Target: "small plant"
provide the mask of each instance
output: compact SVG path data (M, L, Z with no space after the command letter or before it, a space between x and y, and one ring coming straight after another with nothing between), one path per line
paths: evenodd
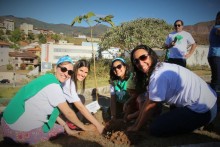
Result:
M29 65L28 68L29 71L33 70L33 66L31 65Z
M22 70L25 70L27 66L25 63L22 63L20 66L21 71Z
M7 70L13 70L13 68L12 64L7 64Z

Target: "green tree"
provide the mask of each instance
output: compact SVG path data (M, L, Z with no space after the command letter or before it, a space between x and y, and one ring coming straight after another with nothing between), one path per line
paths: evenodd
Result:
M109 15L108 15L104 17L100 17L96 16L93 12L89 12L85 15L75 17L71 24L71 26L74 26L75 23L82 23L80 22L84 21L89 25L90 29L90 34L92 45L93 55L91 56L93 56L94 72L95 83L96 91L96 99L98 99L98 91L97 87L96 72L96 66L95 61L96 53L93 47L93 27L98 24L102 23L103 22L109 23L112 26L114 26L114 22L113 24L112 19L115 16ZM95 25L94 24L95 22Z
M28 39L30 42L34 40L35 38L33 33L28 33L27 41Z
M10 30L6 30L6 35L11 35L11 31Z
M123 50L126 51L130 52L130 49L134 48L137 45L142 44L146 44L150 46L151 47L157 47L161 48L162 47L167 35L168 35L171 30L172 32L172 26L167 24L164 20L157 19L151 18L142 18L131 21L123 23L119 26L111 28L105 33L101 40L102 40L100 44L100 51L106 50L111 47L114 46L114 47L118 47Z
M42 44L46 43L46 38L42 33L38 35L39 42Z
M54 34L50 37L56 41L54 42L58 42L61 38L61 36L57 34Z
M6 37L3 35L5 34L3 30L1 28L0 31L0 40L2 41L6 41Z
M22 40L22 36L23 36L22 32L18 29L15 29L15 30L11 32L11 36L9 37L10 41L11 41L16 44L17 43Z
M7 64L7 70L13 70L13 65L11 64Z

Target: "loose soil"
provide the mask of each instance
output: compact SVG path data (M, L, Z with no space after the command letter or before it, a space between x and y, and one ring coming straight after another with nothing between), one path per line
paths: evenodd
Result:
M101 103L102 108L98 112L94 114L98 121L103 123L105 126L105 130L101 136L98 132L79 132L74 136L62 135L49 141L43 142L33 146L47 147L53 146L57 147L80 146L78 147L85 146L93 146L97 147L101 146L105 147L108 146L112 147L113 146L126 146L124 147L131 146L153 146L151 147L160 146L177 146L186 147L209 146L220 146L220 113L216 118L216 119L211 127L201 130L195 130L194 132L186 134L173 136L174 137L167 137L163 138L151 136L148 132L147 126L143 127L141 131L135 132L127 132L126 130L128 126L132 125L132 123L125 123L122 119L114 120L109 121L108 116L106 112L106 103L109 103L109 98L104 96L99 99L99 103ZM2 136L2 132L0 132L0 146L19 146L14 144L9 144L8 142L4 141ZM164 106L164 109L168 109L168 108Z

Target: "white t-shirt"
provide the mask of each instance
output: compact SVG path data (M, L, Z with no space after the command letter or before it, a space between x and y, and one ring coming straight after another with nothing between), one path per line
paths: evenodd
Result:
M178 107L185 107L185 106L192 110L192 111L200 113L206 112L212 108L216 102L216 94L205 81L195 74L187 69L181 66L174 64L164 63L160 66L162 67L157 67L150 77L149 90L149 99L153 101L164 102L168 104L174 104Z
M169 49L169 58L178 58L185 59L184 55L185 56L187 52L187 48L190 44L191 45L195 43L195 41L190 33L189 33L185 31L180 31L182 32L173 32L171 33L167 36L165 44L168 45L173 41L174 41L175 36L176 37L178 38L175 44L172 48Z
M59 104L65 102L66 100L63 93L62 89L59 84L51 84L47 86L46 86L35 95L31 98L26 101L25 104L25 112L20 116L16 122L12 124L8 124L11 129L21 131L29 131L33 129L38 128L44 125L44 123L48 121L48 115L50 115L54 109L54 107L57 107L58 105Z
M64 95L67 101L70 103L81 101L76 91L75 84L71 79L69 79L64 83L63 82L62 87L63 89Z

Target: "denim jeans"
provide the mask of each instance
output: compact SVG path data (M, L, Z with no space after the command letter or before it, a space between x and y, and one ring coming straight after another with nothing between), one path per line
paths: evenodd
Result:
M150 133L155 136L170 136L178 134L186 133L191 132L196 129L200 128L200 127L208 124L212 118L216 116L216 110L216 105L211 109L215 109L215 113L212 113L212 111L210 111L203 113L197 113L193 111L186 107L177 108L167 112L161 115L150 124ZM215 115L215 116L211 116L214 115Z
M211 84L210 86L215 90L216 90L216 86L219 86L220 84L220 57L212 56L213 57L209 57L208 60L211 70Z

